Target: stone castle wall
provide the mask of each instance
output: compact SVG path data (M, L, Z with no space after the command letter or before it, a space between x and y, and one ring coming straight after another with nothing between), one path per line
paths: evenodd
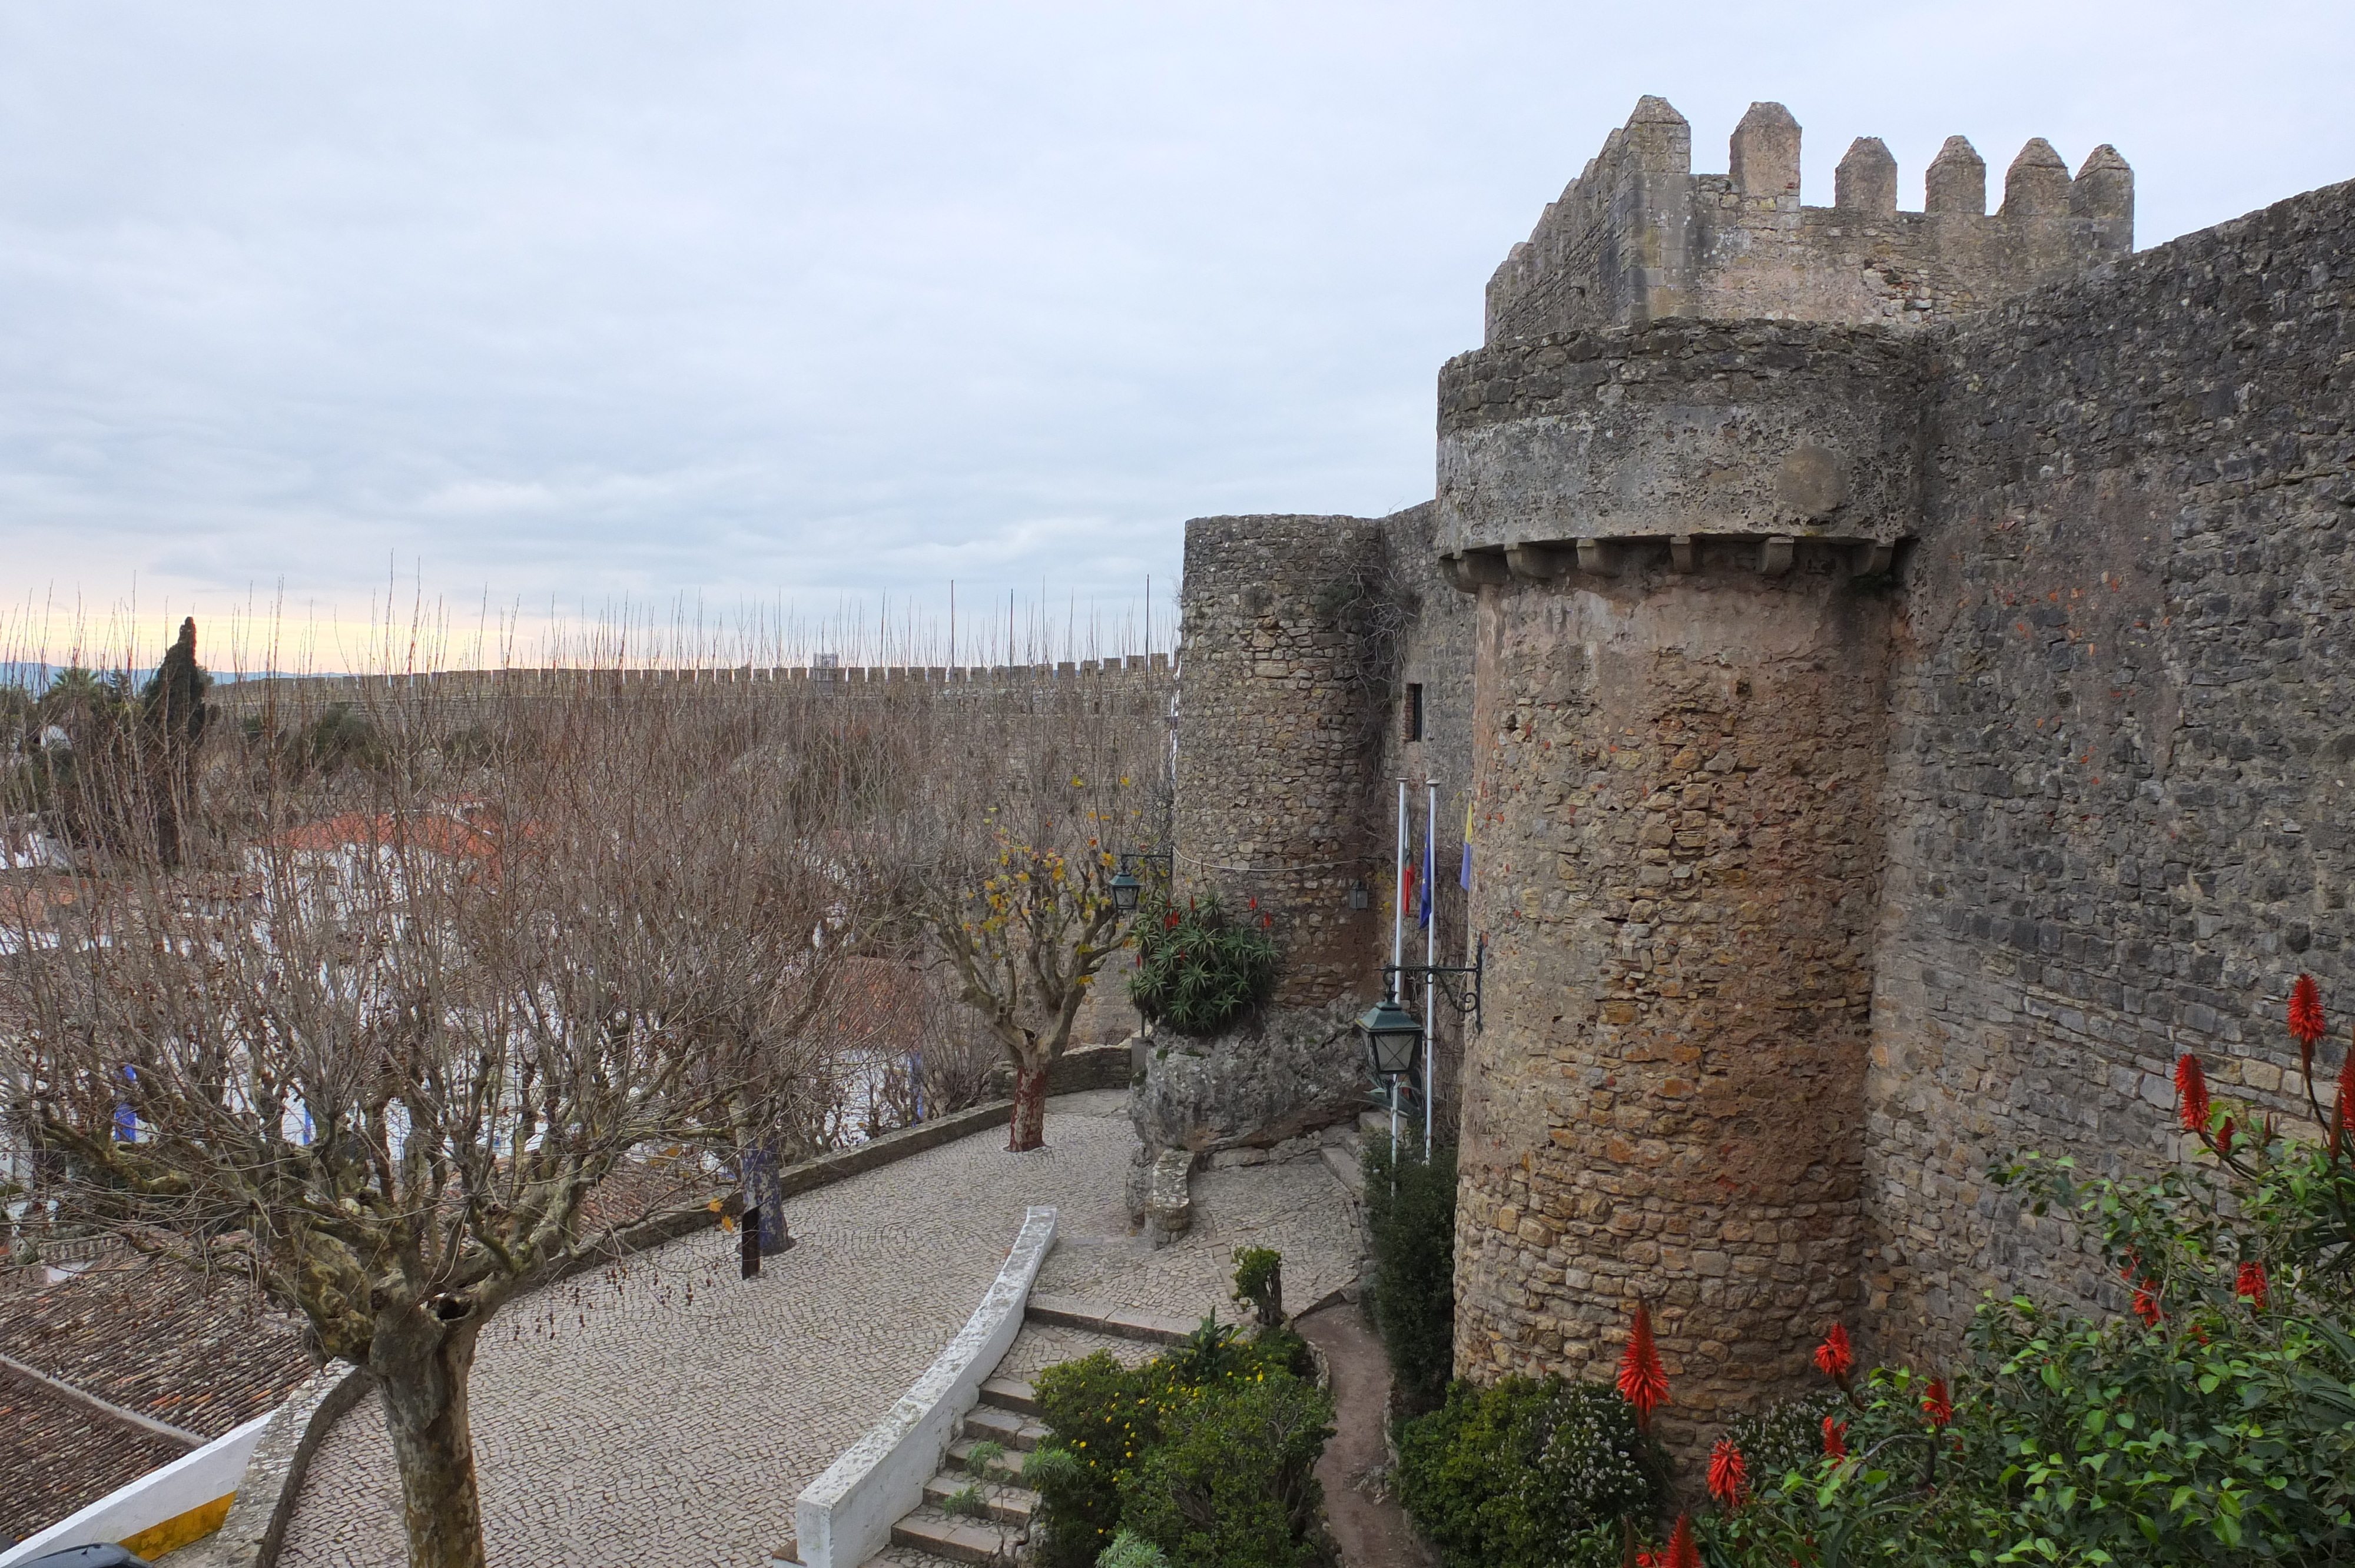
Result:
M2115 1170L2179 1158L2168 1070L2181 1050L2203 1054L2222 1094L2291 1116L2282 997L2308 970L2341 1016L2355 1001L2347 884L2355 863L2355 678L2345 673L2355 614L2355 186L2337 186L2131 257L2131 173L2105 148L2073 180L2040 143L2014 164L2002 214L1985 215L1977 156L1953 143L1931 172L1928 213L1897 214L1886 152L1852 148L1833 209L1797 205L1796 124L1759 105L1735 137L1732 174L1695 179L1674 111L1649 100L1492 284L1489 344L1443 370L1436 503L1346 533L1351 549L1432 550L1435 592L1391 644L1401 686L1423 671L1428 737L1358 746L1366 694L1317 674L1321 630L1275 607L1321 573L1303 519L1220 519L1188 529L1189 659L1224 648L1215 683L1188 664L1178 816L1209 785L1203 821L1232 840L1327 800L1387 878L1391 775L1466 777L1476 804L1475 886L1461 931L1491 939L1486 1028L1465 1040L1457 1245L1458 1372L1604 1375L1637 1298L1653 1303L1678 1395L1670 1437L1696 1445L1738 1406L1808 1384L1805 1351L1833 1318L1891 1357L1951 1353L1981 1289L2021 1285L2094 1302L2112 1289L2050 1223L2027 1218L1987 1181L1987 1167L2030 1147ZM1388 952L1386 894L1366 921L1326 929L1299 1000L1361 988Z
M2283 1018L2288 982L2311 971L2342 1021L2355 998L2355 184L2318 191L2137 256L2103 275L2026 295L1957 328L1943 347L1923 539L1907 567L1895 641L1868 1150L1869 1314L1897 1349L1947 1347L1982 1288L2025 1282L2090 1297L2110 1287L2045 1224L2023 1216L1984 1180L1987 1166L2025 1147L2073 1155L2093 1170L2179 1157L2169 1073L2179 1052L2201 1053L2218 1089L2305 1124Z
M1771 579L1727 547L1678 573L1663 562L1572 589L1521 583L1481 593L1482 680L1476 703L1481 853L1472 917L1491 935L1490 1022L1472 1044L1460 1148L1457 1364L1467 1374L1608 1375L1635 1299L1647 1299L1678 1390L1665 1432L1673 1441L1720 1409L1805 1387L1811 1329L1843 1312L1860 1256L1865 1063L1869 1013L1886 593L1863 589L1828 556Z
M991 667L884 667L526 668L432 671L387 675L271 676L221 683L208 697L226 717L241 720L273 715L313 715L338 703L358 707L413 705L455 719L493 704L610 691L617 694L734 696L768 688L789 693L835 692L847 696L922 694L961 700L1003 700L1027 705L1075 688L1078 682L1141 711L1165 708L1173 675L1167 654L1094 661Z
M2000 210L1987 212L1987 165L1965 138L1952 137L1925 175L1925 211L1898 211L1898 167L1879 138L1859 138L1838 167L1833 207L1803 207L1800 185L1801 128L1780 103L1754 103L1731 139L1729 175L1693 175L1689 122L1664 101L1647 96L1499 268L1487 287L1487 344L1669 317L1801 319L1913 327L1947 320L2132 250L2133 174L2111 147L2096 148L2074 179L2050 143L2031 139L2007 171Z
M1385 523L1342 515L1198 518L1187 524L1177 742L1174 879L1181 896L1214 891L1234 911L1257 906L1271 919L1284 957L1275 1001L1311 1005L1365 991L1374 981L1376 911L1351 909L1352 884L1379 885L1391 854L1374 825L1382 791L1370 761L1379 754L1380 692L1392 672L1376 666L1368 643L1364 602L1386 575Z
M1391 590L1402 617L1375 776L1383 781L1384 797L1376 803L1379 863L1369 882L1381 959L1387 963L1392 907L1396 902L1396 779L1409 780L1411 854L1420 863L1430 781L1439 784L1434 839L1433 903L1435 940L1427 943L1412 907L1404 918L1404 963L1471 964L1476 931L1468 921L1468 895L1460 883L1465 823L1473 783L1473 671L1477 608L1475 601L1454 590L1443 571L1436 504L1427 503L1385 518ZM1426 1011L1419 1000L1416 1010L1434 1023L1436 1128L1453 1129L1460 1115L1460 1069L1466 1022L1449 1005ZM1421 739L1411 737L1417 693L1423 723Z

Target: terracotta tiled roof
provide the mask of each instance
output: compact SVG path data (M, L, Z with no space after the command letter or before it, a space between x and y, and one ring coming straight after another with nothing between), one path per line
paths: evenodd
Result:
M111 1404L209 1439L273 1407L312 1368L296 1323L263 1306L251 1287L231 1279L204 1280L119 1249L105 1249L82 1270L54 1280L46 1266L0 1268L0 1354ZM137 1476L189 1452L187 1447L0 1368L0 1538L29 1535Z
M270 841L275 847L299 851L321 852L364 846L412 844L443 855L488 856L496 853L496 843L485 833L453 817L437 813L420 814L402 819L388 815L346 813L283 830Z
M0 928L48 926L60 914L75 907L86 893L72 879L42 874L0 884Z
M0 1546L9 1545L68 1516L150 1470L185 1456L190 1449L173 1440L109 1418L84 1404L0 1367Z

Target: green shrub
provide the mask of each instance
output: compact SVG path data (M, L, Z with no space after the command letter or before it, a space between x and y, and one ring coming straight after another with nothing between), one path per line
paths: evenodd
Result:
M1748 1489L1756 1492L1774 1489L1786 1473L1813 1473L1825 1455L1823 1422L1827 1416L1845 1420L1846 1403L1836 1391L1783 1401L1733 1421L1727 1434L1745 1460Z
M1219 1033L1268 997L1275 978L1279 952L1262 916L1253 910L1241 919L1232 917L1214 894L1179 908L1167 901L1146 906L1133 926L1139 961L1128 983L1131 1001L1145 1019L1186 1035L1202 1037Z
M2067 1162L2028 1161L2009 1174L2042 1203L2065 1209L2133 1287L2141 1310L2098 1318L2041 1305L2025 1294L1982 1303L1968 1331L1965 1359L1937 1391L1953 1414L1943 1426L1928 1413L1933 1380L1909 1368L1879 1368L1860 1382L1845 1420L1846 1461L1820 1457L1710 1528L1731 1562L1778 1568L1804 1549L1827 1568L1862 1563L1923 1568L1951 1563L2314 1564L2355 1563L2355 1338L2336 1229L2355 1185L2355 1166L2314 1149L2275 1142L2245 1153L2254 1174L2227 1189L2200 1171L2170 1171L2153 1182L2078 1181ZM2263 1306L2241 1291L2251 1261L2264 1265Z
M1401 1500L1453 1568L1613 1568L1622 1558L1624 1517L1647 1525L1661 1497L1658 1464L1635 1426L1632 1410L1610 1387L1508 1377L1487 1390L1455 1383L1441 1409L1405 1423L1399 1433Z
M1156 1545L1124 1529L1117 1534L1114 1541L1098 1560L1097 1568L1170 1568L1169 1558Z
M1269 1331L1254 1340L1240 1340L1233 1326L1207 1322L1186 1340L1154 1361L1128 1369L1103 1351L1045 1370L1034 1380L1043 1421L1052 1434L1026 1461L1024 1479L1043 1499L1047 1525L1038 1545L1041 1568L1092 1568L1124 1524L1123 1486L1165 1436L1165 1425L1212 1391L1298 1381L1310 1365L1304 1341L1288 1330Z
M975 1444L968 1451L964 1462L967 1473L979 1479L989 1479L993 1465L1003 1458L1006 1451L1003 1446L996 1442L985 1440Z
M1234 1300L1252 1306L1257 1321L1263 1328L1273 1329L1283 1322L1281 1256L1277 1250L1248 1245L1235 1252Z
M1391 1361L1401 1399L1410 1412L1422 1413L1438 1406L1452 1375L1454 1301L1453 1256L1456 1178L1456 1150L1443 1145L1425 1160L1403 1139L1394 1162L1387 1137L1369 1140L1364 1158L1367 1208L1375 1268L1371 1309Z
M1317 1557L1312 1532L1321 1493L1312 1469L1331 1432L1332 1404L1314 1384L1285 1372L1220 1383L1171 1411L1161 1439L1120 1485L1123 1526L1161 1548L1174 1563L1208 1568L1302 1568Z

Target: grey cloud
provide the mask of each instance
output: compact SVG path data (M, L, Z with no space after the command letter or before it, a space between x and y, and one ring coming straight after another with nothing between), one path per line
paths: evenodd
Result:
M363 608L391 568L457 600L904 602L1022 596L1114 604L1176 576L1183 517L1229 510L1387 510L1429 494L1433 374L1477 337L1485 277L1643 91L1664 92L1691 118L1704 168L1752 98L1780 98L1804 122L1812 193L1853 135L1881 134L1900 157L1909 206L1937 142L1961 130L1999 167L2029 134L2051 136L2072 161L2110 140L2137 166L2145 243L2355 172L2355 136L2337 105L2355 47L2335 7L2260 1L2233 13L2236 34L2296 41L2221 64L2213 9L2185 5L1582 7L1550 4L1211 5L310 5L0 4L0 533L20 592L141 599L203 609L283 581L296 596Z

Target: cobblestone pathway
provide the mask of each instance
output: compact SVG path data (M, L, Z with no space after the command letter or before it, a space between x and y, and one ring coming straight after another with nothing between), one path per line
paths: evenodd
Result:
M1284 1250L1287 1296L1297 1308L1356 1273L1357 1234L1337 1184L1313 1160L1197 1176L1197 1233L1156 1254L1128 1235L1122 1194L1134 1138L1119 1090L1060 1097L1050 1104L1046 1150L1008 1156L1000 1129L975 1135L790 1202L787 1216L801 1245L749 1282L737 1278L733 1236L699 1235L640 1259L619 1282L594 1274L511 1307L487 1331L472 1385L472 1413L490 1558L504 1568L620 1568L648 1563L757 1568L792 1531L794 1496L884 1414L963 1323L995 1274L1028 1204L1057 1205L1060 1238L1038 1287L1197 1316L1225 1302L1231 1248L1245 1239ZM381 1418L372 1400L341 1421L321 1446L299 1499L282 1560L290 1568L396 1568L402 1561L399 1489ZM1032 1327L1016 1348L1019 1361L1043 1365L1097 1341Z

